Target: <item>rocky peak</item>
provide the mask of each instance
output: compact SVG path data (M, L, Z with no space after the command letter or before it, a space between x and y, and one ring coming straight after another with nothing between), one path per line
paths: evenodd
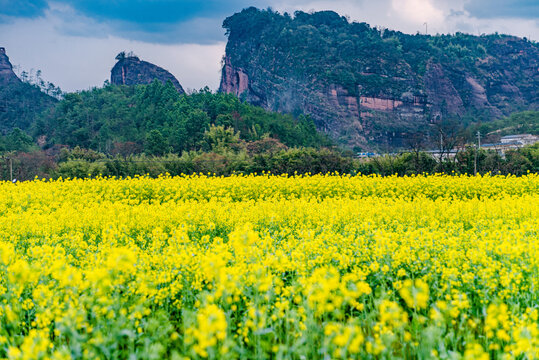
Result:
M9 60L9 58L6 54L5 48L4 47L0 47L0 83L4 84L9 82L16 81L20 81L14 72L13 73L12 65Z
M170 80L179 93L186 93L177 79L168 71L160 67L145 61L141 60L136 56L132 55L126 55L122 51L116 58L118 61L112 69L111 72L111 83L117 85L130 85L149 84L156 79L163 83L165 83Z

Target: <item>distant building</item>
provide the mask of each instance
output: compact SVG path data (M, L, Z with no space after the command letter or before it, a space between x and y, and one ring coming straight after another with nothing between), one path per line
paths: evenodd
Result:
M485 150L494 150L499 152L503 152L506 150L517 149L525 146L520 143L515 141L511 142L507 142L503 143L501 142L497 143L493 143L481 144L481 148Z
M361 153L357 153L357 157L360 158L371 158L381 156L377 153L369 152L359 152Z
M510 135L502 137L499 143L486 144L482 144L481 148L485 150L494 150L504 158L507 150L513 150L521 148L527 145L532 145L539 141L539 136L528 134L519 134L515 135Z
M501 139L501 144L519 144L523 146L528 145L532 145L539 141L539 136L528 134L519 134L515 135L511 135L503 136Z

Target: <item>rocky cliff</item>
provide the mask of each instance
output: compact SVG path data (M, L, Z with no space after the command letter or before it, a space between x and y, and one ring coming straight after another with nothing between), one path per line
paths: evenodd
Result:
M372 148L382 145L393 147L404 146L409 135L446 119L456 119L464 123L476 120L488 121L518 110L539 108L539 45L517 37L501 35L475 36L458 33L454 35L409 35L394 31L375 29L364 23L353 23L331 11L312 13L295 12L294 16L250 8L225 19L223 26L227 30L228 39L220 87L221 91L235 94L248 102L273 110L298 114L303 113L310 114L318 128L349 147Z
M7 83L20 81L16 75L13 71L12 65L9 60L8 56L6 55L6 51L4 47L0 47L0 84L7 84Z
M128 85L149 84L156 79L164 83L170 80L179 93L186 93L179 82L171 73L164 69L148 62L140 60L137 56L127 56L123 53L120 53L117 57L118 62L114 66L111 71L111 83L117 85Z

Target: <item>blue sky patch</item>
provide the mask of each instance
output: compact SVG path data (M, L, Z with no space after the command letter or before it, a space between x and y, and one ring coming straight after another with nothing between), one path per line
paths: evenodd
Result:
M11 17L22 17L29 18L36 17L42 15L44 11L48 6L47 0L0 0L0 15Z

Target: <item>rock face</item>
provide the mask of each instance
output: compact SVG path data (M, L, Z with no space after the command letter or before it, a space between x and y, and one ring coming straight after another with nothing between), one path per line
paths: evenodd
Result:
M462 100L450 79L446 76L441 65L436 63L428 63L427 70L423 77L423 81L429 102L431 105L434 113L438 115L445 111L443 107L450 109L451 113L462 115L464 111L463 102Z
M164 83L170 80L179 93L186 93L179 82L171 73L164 69L148 62L140 60L137 56L126 56L121 54L117 57L118 61L111 71L111 83L117 85L128 85L149 84L156 79Z
M0 84L7 84L7 83L20 81L16 75L13 71L12 66L7 55L6 56L6 51L4 47L0 47Z
M250 8L225 19L223 26L227 31L228 39L222 72L220 91L235 94L246 101L270 110L298 114L305 113L312 117L317 127L344 145L368 149L382 146L403 147L410 134L432 127L434 123L450 119L457 119L463 122L476 120L487 121L524 109L539 110L539 45L517 37L502 35L475 36L463 34L434 36L422 35L409 35L394 31L375 29L364 23L353 23L333 12L328 11L309 14L297 11L294 16Z
M240 68L234 69L230 63L230 58L226 56L222 76L221 83L220 87L221 91L228 93L232 93L239 97L243 93L248 90L249 79L246 73Z

